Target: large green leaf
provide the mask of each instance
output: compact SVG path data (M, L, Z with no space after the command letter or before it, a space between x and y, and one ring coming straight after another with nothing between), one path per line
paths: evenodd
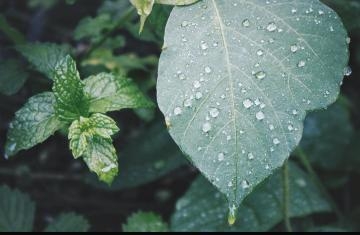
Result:
M102 73L95 76L91 76L83 81L85 85L85 92L90 99L90 112L99 112L104 113L106 112L120 110L126 108L149 108L154 106L152 102L148 98L144 96L136 85L133 81L124 77L120 75L116 75L104 73Z
M206 182L205 178L200 177L193 183L188 191L177 203L175 212L172 218L171 229L175 231L267 231L284 219L283 210L283 183L281 171L280 169L255 189L241 204L238 211L238 220L232 228L227 224L226 219L227 212L226 209L227 203L226 198L219 193L210 183ZM313 213L330 211L330 207L327 201L323 199L323 196L307 175L294 164L290 164L289 176L290 196L290 217L302 217Z
M347 34L338 16L329 8L316 0L295 1L289 0L268 1L260 0L237 0L231 1L205 0L188 7L175 7L166 26L164 49L160 59L157 89L159 106L166 117L170 133L176 142L206 177L228 198L230 207L237 207L244 198L258 184L284 163L301 138L306 111L327 106L336 100L348 59Z
M15 60L11 60L1 61L0 59L0 93L7 95L12 95L16 93L21 89L25 82L28 76L28 73L23 69L21 64L17 61Z
M168 232L168 226L162 219L159 215L149 212L139 212L132 215L127 219L127 223L122 226L123 228L123 232Z
M16 190L12 190L6 186L1 186L0 189L0 232L31 232L33 228L35 209L35 205L33 201L26 195Z
M55 74L53 88L54 93L56 98L56 102L55 107L56 114L61 120L66 121L71 121L76 119L82 116L87 116L89 108L89 102L88 98L85 94L84 90L84 86L80 79L79 71L78 73L75 62L70 56L66 56L66 57L58 62L55 68Z
M18 151L28 149L44 141L56 131L62 127L63 125L59 119L55 115L54 107L55 101L54 93L49 92L45 92L32 97L28 101L20 110L16 112L14 120L10 123L5 150L7 156L15 155Z
M65 58L69 50L68 46L63 45L59 45L51 43L27 43L29 44L20 45L15 48L34 66L34 68L38 71L46 75L50 79L54 79L55 71L55 67L59 61Z
M88 221L82 216L78 215L74 213L64 213L66 214L62 214L51 223L45 230L45 232L86 232L88 231L90 226L89 225Z

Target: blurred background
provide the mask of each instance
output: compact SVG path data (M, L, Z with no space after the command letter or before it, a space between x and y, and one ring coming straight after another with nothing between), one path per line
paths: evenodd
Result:
M140 110L115 112L110 114L117 122L121 130L114 140L119 156L120 175L111 187L99 183L81 160L74 160L69 150L66 132L56 134L43 143L27 151L22 151L9 161L0 156L0 185L7 185L28 194L36 204L35 230L40 231L60 213L71 211L81 214L90 222L92 231L121 231L121 225L131 213L138 211L153 211L159 213L165 220L169 220L174 210L176 202L186 191L199 172L188 164L186 159L180 152L167 133L162 116L158 109L148 110ZM104 71L114 71L123 73L135 80L141 89L155 101L155 92L157 65L162 45L163 32L171 7L161 6L155 7L145 26L144 32L139 36L138 31L139 26L137 14L126 0L30 0L26 1L14 0L0 0L0 155L4 156L4 148L8 126L16 111L33 95L51 89L51 81L33 69L13 47L28 42L50 42L68 46L69 52L77 61L82 78ZM327 110L313 113L307 118L302 147L309 156L316 170L339 207L348 218L354 231L360 228L360 192L358 187L360 165L360 0L322 0L340 14L351 38L350 47L350 69L346 73L339 101ZM8 78L15 78L9 87Z

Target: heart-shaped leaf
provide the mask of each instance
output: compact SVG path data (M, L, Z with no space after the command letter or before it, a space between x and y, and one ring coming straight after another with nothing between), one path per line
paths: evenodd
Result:
M334 102L338 96L339 88L348 59L347 34L337 14L317 0L294 1L290 0L267 1L261 0L235 0L231 1L205 0L188 7L175 7L171 14L166 28L164 50L160 58L158 84L158 103L165 116L170 133L176 142L206 177L228 198L230 207L238 207L242 200L257 185L283 164L291 152L298 144L301 138L306 111L325 107Z

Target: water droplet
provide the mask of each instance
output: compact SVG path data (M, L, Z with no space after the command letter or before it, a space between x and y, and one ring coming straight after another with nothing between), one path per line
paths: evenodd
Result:
M196 80L197 81L194 81L193 85L195 89L197 89L201 87L201 83L200 82Z
M346 38L346 43L349 44L351 43L351 38L349 37Z
M298 112L295 108L292 112L293 115L297 115L298 113Z
M297 12L297 9L294 8L290 11L294 14Z
M348 67L344 68L344 76L350 76L352 74L352 70L350 66L346 66Z
M273 140L273 144L278 145L280 144L280 140L278 138L274 138Z
M209 114L210 112L210 116L214 118L218 117L219 113L219 110L216 108L212 108L211 110L210 108Z
M243 180L241 183L241 187L244 189L246 189L250 187L249 182L247 180Z
M254 159L254 155L252 153L248 153L248 158L249 160L253 160Z
M235 204L234 204L230 206L229 207L228 222L229 225L231 226L235 224L236 220L236 218L237 208Z
M250 25L250 21L247 19L245 19L242 23L243 26L245 27L249 27Z
M197 100L201 99L203 95L202 94L201 92L197 92L195 95L195 97Z
M330 26L330 31L333 32L335 31L333 27L334 26Z
M231 181L228 182L228 187L233 187L233 182Z
M260 49L260 50L257 51L257 55L260 56L264 55L264 51Z
M253 102L249 99L247 99L243 101L243 106L247 109L253 106Z
M218 156L218 161L223 161L225 157L224 153L219 153Z
M299 49L297 45L291 45L290 49L292 53L293 52L294 53L298 51L298 49Z
M289 131L293 131L294 129L294 127L292 125L288 125L288 129Z
M174 110L174 114L177 116L182 114L182 109L180 107L176 107Z
M181 80L185 80L186 77L185 76L183 73L179 73L181 74L178 74L178 78Z
M186 99L184 102L184 107L191 107L192 105L192 100L190 99Z
M200 46L202 50L207 50L208 48L208 46L206 42L202 41Z
M272 130L276 129L275 128L274 125L270 124L272 125L269 125L269 129Z
M213 71L212 70L208 65L207 67L205 67L204 71L205 69L205 73L209 74Z
M189 22L187 21L183 21L181 24L182 27L187 27L189 24Z
M266 77L266 73L264 71L260 71L255 74L256 78L260 79L261 80L265 78Z
M202 129L203 132L208 133L212 128L211 124L208 122L207 122L203 124Z
M273 22L270 22L267 27L266 29L270 32L272 32L276 30L277 29L277 25Z
M307 63L303 60L299 61L299 62L297 66L300 68L304 67L306 64Z
M318 13L319 15L323 15L324 13L324 11L323 10L319 10Z
M260 112L256 113L256 116L257 120L263 120L265 117L264 113L262 111L258 111Z

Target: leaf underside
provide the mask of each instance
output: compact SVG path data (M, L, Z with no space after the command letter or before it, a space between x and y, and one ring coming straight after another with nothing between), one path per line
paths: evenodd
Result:
M231 1L205 0L188 7L174 7L166 27L164 49L160 59L157 89L159 106L165 117L171 135L182 150L200 170L228 199L231 206L238 206L247 194L276 169L280 167L301 139L304 119L307 111L325 107L334 102L338 95L344 68L348 62L347 34L339 18L334 11L316 0L295 1L287 0L270 1L256 0L237 0Z

